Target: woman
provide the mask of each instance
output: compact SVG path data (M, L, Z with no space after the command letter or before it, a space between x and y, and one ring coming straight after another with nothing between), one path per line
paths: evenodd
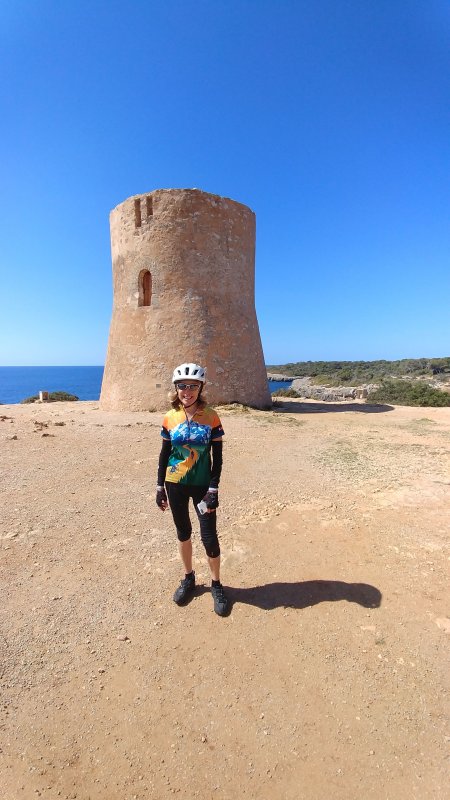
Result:
M172 409L164 417L161 433L163 439L158 468L156 503L163 512L170 504L179 542L179 550L186 574L173 596L174 602L181 605L187 602L195 590L195 574L192 567L191 523L188 506L191 497L200 523L201 539L207 555L212 581L211 591L214 601L214 611L222 617L227 613L229 604L220 581L220 549L216 527L216 510L219 504L218 489L222 465L222 438L224 433L219 417L201 396L205 381L205 370L197 364L185 363L175 368L172 379L176 389L171 396Z

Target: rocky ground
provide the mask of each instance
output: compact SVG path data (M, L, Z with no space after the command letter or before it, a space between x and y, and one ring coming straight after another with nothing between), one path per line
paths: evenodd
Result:
M154 503L155 468L159 449L160 414L101 413L95 402L2 406L0 428L3 504L0 532L2 582L0 788L1 800L26 800L37 797L88 800L163 800L174 797L226 800L241 798L411 800L444 800L448 795L447 675L446 648L449 633L448 546L450 499L450 409L397 408L287 401L271 412L220 410L227 437L221 489L220 528L223 553L223 579L234 606L225 620L213 614L207 571L197 533L194 540L199 588L191 603L180 610L170 598L181 576L170 512L161 513Z

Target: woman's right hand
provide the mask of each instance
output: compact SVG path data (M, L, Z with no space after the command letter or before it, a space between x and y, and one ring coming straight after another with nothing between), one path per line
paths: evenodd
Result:
M205 502L207 507L207 512L210 513L214 512L218 508L219 504L218 495L218 489L212 489L214 490L209 489L205 496L203 498L203 502Z
M161 510L164 511L168 508L168 502L166 492L164 488L158 488L156 494L156 503Z

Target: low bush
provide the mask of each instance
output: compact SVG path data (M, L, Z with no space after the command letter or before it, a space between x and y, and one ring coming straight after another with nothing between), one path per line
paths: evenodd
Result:
M297 391L291 388L285 389L281 388L279 389L274 391L272 394L273 397L286 397L297 398L301 396Z
M67 401L78 401L80 397L61 391L54 392L50 392L48 396L48 402ZM20 402L23 404L32 403L39 400L39 395L35 395L24 399Z
M428 407L443 407L450 406L450 393L445 392L431 387L426 383L421 381L414 382L401 380L383 380L379 387L368 395L366 402L371 403L390 403L396 405Z
M233 413L246 413L250 412L250 406L235 402L224 404L215 406L216 410L220 410L227 411Z

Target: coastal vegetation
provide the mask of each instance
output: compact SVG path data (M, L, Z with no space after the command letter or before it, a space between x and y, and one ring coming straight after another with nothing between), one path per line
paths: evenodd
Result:
M368 395L366 399L367 403L391 403L396 405L450 407L450 392L445 390L450 386L450 357L429 359L406 359L394 361L381 360L375 361L325 361L293 362L283 365L271 366L267 368L269 374L278 374L288 380L295 377L300 379L307 378L307 386L302 386L302 381L294 382L293 387L279 389L272 394L279 397L303 397L327 400L331 399L345 399L349 391L353 393L353 398L358 396L354 387L363 386ZM332 398L333 388L329 387L341 387L336 389L337 398Z
M406 377L410 378L439 376L439 380L450 381L450 357L436 358L405 359L393 361L386 360L366 361L318 361L292 362L282 365L267 365L268 373L278 373L290 377L310 377L313 384L324 385L356 385L364 383L377 383L383 379Z
M378 388L368 394L367 403L391 403L395 405L430 407L446 407L450 406L450 393L435 388L422 381L415 382L402 380L382 380Z
M47 402L68 401L77 401L80 399L76 396L63 391L55 391L48 394ZM39 395L35 395L24 399L20 402L23 404L33 403L39 400Z
M300 397L300 396L299 392L291 388L281 388L272 392L272 397L287 397L296 398Z

